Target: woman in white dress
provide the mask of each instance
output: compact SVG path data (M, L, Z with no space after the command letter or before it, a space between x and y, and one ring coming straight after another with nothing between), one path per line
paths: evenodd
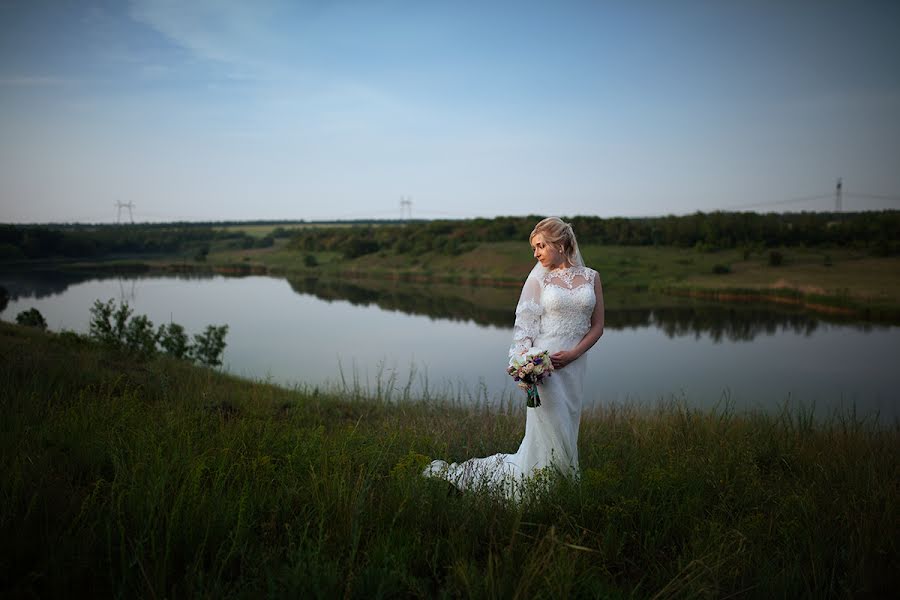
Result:
M596 271L584 266L572 227L558 218L551 217L538 222L529 238L537 263L525 281L516 312L513 342L509 350L510 359L534 351L549 351L555 371L538 386L540 406L527 408L525 435L516 454L501 454L449 464L442 460L435 460L424 470L424 475L446 479L462 490L488 486L517 499L522 481L549 467L567 476L577 476L579 469L577 441L583 400L583 382L586 365L585 354L604 333L604 309L601 283Z

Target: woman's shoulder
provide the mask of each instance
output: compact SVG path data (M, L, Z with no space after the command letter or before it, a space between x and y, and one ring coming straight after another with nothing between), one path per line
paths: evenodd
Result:
M594 269L586 266L581 266L583 267L579 267L582 271L585 277L589 279L593 282L597 278L599 277L599 273Z

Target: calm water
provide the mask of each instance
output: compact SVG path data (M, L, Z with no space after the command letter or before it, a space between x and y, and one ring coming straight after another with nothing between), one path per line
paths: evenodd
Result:
M20 311L36 306L53 330L88 331L90 305L97 299L123 299L158 324L172 320L196 334L208 324L229 324L224 369L236 375L288 385L328 386L353 381L371 389L393 377L399 389L411 381L412 388L493 401L518 393L504 372L517 290L499 291L501 299L479 304L477 289L456 288L443 294L428 286L401 284L377 291L351 282L279 279L268 277L154 278L90 279L0 274L0 282L12 296L0 318L11 322ZM639 298L616 303L615 290L607 290L607 303L609 308L605 334L590 352L586 385L589 403L634 402L649 404L677 395L693 406L708 407L727 396L738 409L758 407L773 411L786 401L815 404L818 415L855 403L858 412L880 411L883 419L898 418L900 327L824 322L806 314L779 312L777 308L687 304L654 308L629 308L641 304Z

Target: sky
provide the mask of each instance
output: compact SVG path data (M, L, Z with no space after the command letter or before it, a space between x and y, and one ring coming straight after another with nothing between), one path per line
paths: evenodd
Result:
M206 0L64 1L0 1L0 222L114 222L126 214L115 203L132 203L134 221L400 218L402 199L410 200L413 218L459 218L522 215L648 216L718 210L798 211L834 209L836 178L843 178L843 210L900 209L900 2L823 0L512 2Z

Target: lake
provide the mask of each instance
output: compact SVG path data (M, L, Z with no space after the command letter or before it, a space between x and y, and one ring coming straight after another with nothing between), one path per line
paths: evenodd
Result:
M470 402L500 402L522 396L505 372L518 289L306 278L195 276L145 276L101 278L47 272L0 274L0 284L10 292L10 300L0 317L11 322L19 312L35 306L44 316L50 329L87 332L94 300L122 299L157 325L171 321L183 324L190 333L198 333L208 324L229 324L223 369L238 376L290 386L347 387L394 389L395 398L403 388ZM726 400L739 410L755 408L773 412L783 405L814 404L820 417L855 405L858 415L878 412L889 422L898 417L900 331L898 327L838 320L769 305L717 304L607 288L607 322L604 335L588 355L587 404L634 403L649 405L675 397L704 409Z

